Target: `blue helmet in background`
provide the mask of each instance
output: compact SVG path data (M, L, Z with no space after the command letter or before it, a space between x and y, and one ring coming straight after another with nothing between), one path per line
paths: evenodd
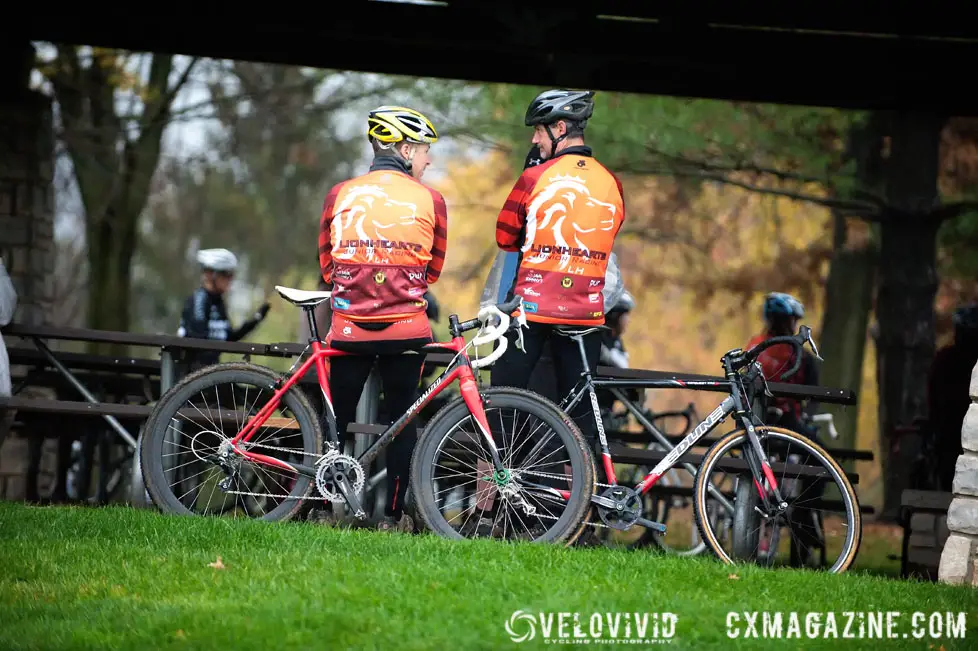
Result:
M773 292L766 295L764 303L763 314L765 319L769 320L778 316L782 316L800 318L804 317L804 308L801 302L789 294L778 292Z

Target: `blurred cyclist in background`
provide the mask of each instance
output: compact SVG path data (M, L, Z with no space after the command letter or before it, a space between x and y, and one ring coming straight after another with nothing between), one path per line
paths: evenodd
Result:
M201 284L185 302L177 334L181 337L186 337L235 342L247 336L264 320L270 308L267 302L263 303L250 319L237 328L231 326L224 297L228 290L238 266L238 260L232 252L223 248L199 250L197 257L201 270ZM219 362L220 353L216 351L197 350L186 350L178 373L181 377L198 369Z
M758 357L765 378L770 382L782 382L792 384L817 385L819 381L819 370L814 357L810 352L803 350L801 366L795 374L787 378L780 377L795 365L795 348L789 344L779 344L769 348ZM804 316L804 308L801 302L790 294L778 292L766 294L763 305L763 315L766 331L751 338L747 345L747 350L772 337L796 335L799 319ZM819 404L810 399L805 406L797 399L774 397L769 404L769 414L773 407L775 416L767 418L766 424L786 428L816 440L817 428L805 417L816 413Z

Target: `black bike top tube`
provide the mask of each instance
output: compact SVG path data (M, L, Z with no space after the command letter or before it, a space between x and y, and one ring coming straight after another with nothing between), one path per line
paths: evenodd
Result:
M729 380L691 380L669 379L644 379L622 378L592 378L591 382L595 387L606 386L629 388L664 388L697 389L708 388L715 389L724 388L735 389L736 382Z

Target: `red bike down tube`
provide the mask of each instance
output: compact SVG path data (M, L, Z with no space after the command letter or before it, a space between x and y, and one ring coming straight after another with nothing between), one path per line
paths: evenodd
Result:
M275 394L249 421L231 441L235 453L253 462L272 466L300 474L310 474L286 462L273 457L241 449L239 443L248 441L278 407L282 396L302 378L314 363L321 391L331 415L335 418L329 387L329 375L324 361L328 358L353 354L322 345L320 341L314 339L311 343L312 354L288 379L277 388ZM467 363L455 366L427 389L410 409L409 414L415 414L444 389L458 379L463 400L486 437L491 438L489 425L472 368ZM466 342L460 334L447 343L439 342L425 345L423 349L428 351L445 350L458 354L465 350ZM569 498L569 493L564 497Z

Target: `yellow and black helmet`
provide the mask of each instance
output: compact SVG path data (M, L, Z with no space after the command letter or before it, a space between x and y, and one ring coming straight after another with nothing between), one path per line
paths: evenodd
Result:
M432 144L438 141L438 135L432 123L421 113L406 107L385 105L374 109L368 114L368 137L386 144L393 144L405 140L409 142L423 144Z

